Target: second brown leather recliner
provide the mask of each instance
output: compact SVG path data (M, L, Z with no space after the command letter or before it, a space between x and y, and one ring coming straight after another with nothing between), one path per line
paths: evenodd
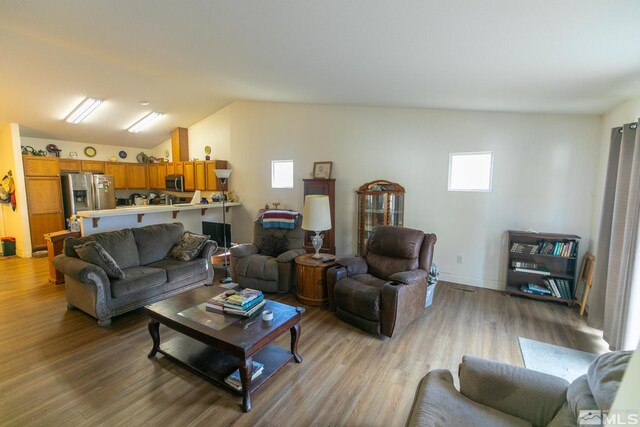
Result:
M390 337L402 330L424 312L428 285L428 275L432 261L434 246L437 239L435 234L426 234L422 231L403 227L387 226L379 226L372 232L362 257L343 258L327 271L327 289L330 307L343 320L373 334L380 334Z

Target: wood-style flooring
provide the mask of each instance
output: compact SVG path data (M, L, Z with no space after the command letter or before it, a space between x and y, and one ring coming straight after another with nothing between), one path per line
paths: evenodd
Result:
M253 411L247 414L242 413L240 396L219 388L160 356L156 359L147 359L151 344L143 309L117 317L110 328L100 329L93 318L79 311L67 311L63 286L49 285L47 258L22 259L11 257L0 261L0 426L57 426L138 425L153 426L216 425L307 426L311 425L362 426L403 426L407 418L418 382L432 368L447 368L455 373L463 355L470 354L523 366L517 336L586 351L601 353L607 349L599 331L589 328L574 309L561 305L505 296L500 292L441 282L437 287L433 306L400 336L385 340L368 335L338 319L326 309L306 307L298 349L303 359L302 364L289 364L266 386L253 395ZM292 305L300 305L293 295L280 295L273 298ZM286 334L277 342L288 349L290 335ZM175 333L161 326L161 337L166 338Z

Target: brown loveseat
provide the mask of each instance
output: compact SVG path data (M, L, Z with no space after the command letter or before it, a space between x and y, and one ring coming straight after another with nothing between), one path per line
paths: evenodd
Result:
M391 338L394 333L401 331L424 312L426 303L428 276L432 261L434 246L437 239L435 234L426 234L422 231L408 228L391 226L379 226L371 234L362 257L341 258L327 273L327 288L330 306L341 319L373 334L381 334Z

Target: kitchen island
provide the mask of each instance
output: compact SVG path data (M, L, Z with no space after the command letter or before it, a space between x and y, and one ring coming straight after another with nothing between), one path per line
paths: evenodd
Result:
M222 203L196 204L182 203L184 204L163 205L122 206L115 209L81 211L77 213L82 236L127 228L135 228L154 224L180 222L184 225L184 229L196 233L202 233L202 221L222 223ZM227 212L226 219L228 224L232 224L232 208L243 205L238 202L229 202L225 204Z

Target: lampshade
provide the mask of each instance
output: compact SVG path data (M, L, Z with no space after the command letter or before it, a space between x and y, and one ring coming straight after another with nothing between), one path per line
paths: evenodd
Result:
M231 169L215 169L215 173L217 178L222 179L228 179L232 171Z
M302 228L309 231L324 231L332 228L330 210L329 197L325 195L306 195L303 211L303 215Z

